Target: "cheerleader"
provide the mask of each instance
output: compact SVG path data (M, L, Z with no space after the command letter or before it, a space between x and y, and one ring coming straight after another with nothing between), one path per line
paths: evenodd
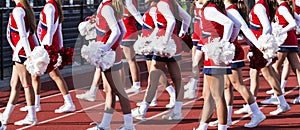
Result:
M179 56L174 56L170 58L161 56L157 54L153 54L152 61L149 73L149 79L148 88L145 96L143 102L140 107L133 109L133 117L140 119L144 119L148 108L150 103L155 95L157 89L159 77L165 73L161 71L167 66L169 72L176 89L176 100L175 105L171 113L163 116L163 119L170 120L182 120L182 113L181 113L183 94L183 89L181 85L181 73L179 65L176 61ZM190 22L190 17L187 12L183 10L179 4L174 0L161 0L156 4L157 9L156 14L156 20L158 23L158 30L157 37L163 37L163 45L168 43L171 37L173 38L176 44L176 48L178 49L178 54L181 50L181 46L178 38L176 33L177 29L176 19L182 19L182 24L181 29L179 33L179 37L184 36L188 29Z
M192 76L189 81L184 87L184 88L186 91L184 93L184 99L192 99L196 98L196 94L195 94L197 86L198 86L199 70L199 63L202 59L203 55L203 51L201 50L202 46L202 42L201 39L202 35L201 24L201 20L200 16L199 11L202 7L201 3L200 5L198 1L199 0L195 0L193 3L192 9L193 7L194 9L194 16L193 20L194 24L194 32L192 36L193 43L192 54Z
M275 21L279 23L280 26L281 24L283 28L281 33L287 33L287 37L283 44L278 48L280 48L277 54L278 55L278 59L275 63L274 65L275 71L278 76L280 75L280 70L283 63L286 58L291 66L291 67L293 71L297 76L298 82L299 85L300 83L300 66L298 58L298 44L297 39L294 28L296 27L296 23L294 17L293 18L294 13L291 7L292 1L282 0L277 0L277 1L279 5L277 9L276 10ZM295 103L296 102L300 100L300 95L299 97L295 99Z
M125 0L125 3L123 17L123 21L125 25L127 31L121 43L121 47L123 48L123 52L125 57L128 62L132 78L133 85L132 86L132 87L126 90L126 93L140 93L141 89L140 80L140 75L139 77L140 71L140 70L136 62L135 54L134 50L133 45L137 39L138 35L138 31L136 25L136 21L141 25L143 25L142 18L142 17L138 11L137 12L137 7L138 5L137 0Z
M35 100L34 95L34 90L32 86L31 81L30 75L26 69L24 63L30 56L31 52L34 47L38 45L37 39L35 35L36 25L34 13L27 0L14 0L16 5L11 14L9 18L7 38L13 50L13 57L12 55L13 67L11 81L10 83L11 87L11 92L9 100L5 110L3 114L1 112L0 117L2 124L7 124L17 102L19 97L20 91L19 85L22 85L24 89L28 112L27 116L22 120L18 121L13 124L18 125L37 125L38 123L36 115L36 111L34 105Z
M68 64L67 61L73 58L69 56L65 56L66 51L63 47L62 28L63 16L61 4L60 0L46 0L46 3L40 15L40 19L38 29L38 34L41 44L47 51L50 57L50 62L47 68L46 72L50 75L51 79L55 82L63 96L64 101L64 105L55 110L55 113L59 113L74 112L75 110L75 106L70 95L68 91L68 87L66 83L59 70L63 68L63 66ZM40 102L40 93L41 87L40 80L40 76L34 76L33 81L33 85L35 89L35 98L36 100L35 105L36 111L41 111ZM19 111L28 111L23 106Z
M141 37L144 38L148 38L154 35L153 33L156 33L158 28L157 26L156 15L156 9L157 11L156 5L158 1L158 0L151 1L147 0L145 0L145 3L151 3L149 9L144 13L143 18L143 23ZM175 95L175 91L173 87L168 81L166 76L164 75L163 75L159 78L159 82L163 85L170 96L170 98L169 102L166 106L166 108L170 108L174 107L176 99ZM148 54L143 56L146 61L148 73L150 71L152 60L153 55L152 54ZM155 95L149 106L157 106L157 103L156 98L157 94L155 94ZM138 102L136 106L140 106L142 102ZM156 44L154 43L149 43L152 44Z
M277 98L279 103L278 108L274 111L270 112L271 115L277 115L279 114L290 110L290 108L286 101L282 92L279 85L279 82L271 65L272 59L266 59L263 57L263 53L259 50L260 47L256 47L252 45L250 45L250 51L248 51L256 55L254 55L249 57L250 59L250 72L251 84L254 83L256 87L258 87L258 71L261 70L263 75L270 85L275 92ZM271 33L270 18L274 15L270 15L271 11L272 3L268 3L263 0L256 0L256 3L252 9L249 15L250 19L250 28L251 30L255 35L257 39L262 35L266 34ZM257 94L258 88L252 88L251 87L251 90L255 97Z
M228 114L227 115L227 125L232 125L232 121L231 117L232 113L233 97L233 90L231 86L231 83L235 89L239 92L250 107L252 114L251 122L247 124L245 124L245 127L251 128L255 127L267 117L260 111L260 110L252 94L249 90L244 84L242 78L242 67L245 66L244 60L244 51L240 44L238 43L237 39L238 33L239 35L240 30L242 30L244 34L254 45L258 45L258 41L257 41L255 36L254 35L248 27L248 26L244 19L247 19L246 13L247 9L246 4L245 6L244 1L230 0L225 0L224 2L226 9L227 15L234 23L233 32L231 36L230 41L234 43L235 47L235 56L231 65L232 73L233 74L225 75L225 97L227 105ZM216 123L212 122L212 124L210 123L212 125L217 125Z
M217 110L218 122L218 129L220 130L227 129L227 111L225 99L223 94L224 90L224 74L230 74L231 72L230 66L226 65L222 62L220 65L216 65L211 59L204 59L204 67L203 71L204 75L204 85L203 92L204 102L201 120L199 127L197 129L204 130L202 129L207 129L209 120L210 121L211 117L216 105ZM203 4L201 11L202 18L201 16L203 31L210 35L202 39L204 44L207 44L212 39L219 37L221 38L221 43L228 42L232 33L233 22L225 15L225 9L223 1L219 0L199 0L200 4Z
M122 110L124 117L124 125L117 129L123 130L128 129L134 129L132 117L130 107L130 102L122 84L121 80L121 76L118 70L121 69L119 63L121 63L122 56L121 50L119 46L119 43L122 39L125 33L125 28L123 23L121 19L122 15L123 8L123 4L121 0L103 0L99 6L97 12L96 21L97 41L103 42L105 45L101 48L105 51L112 50L116 51L116 57L115 64L109 69L103 72L109 84L111 91L109 92L106 91L106 101L104 110L104 114L102 118L102 122L96 126L88 129L89 130L110 129L110 124L115 107L115 100L116 94L119 98Z

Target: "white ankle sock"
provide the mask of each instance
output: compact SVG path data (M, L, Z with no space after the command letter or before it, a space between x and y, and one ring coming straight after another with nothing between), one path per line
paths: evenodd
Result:
M227 130L227 125L224 125L218 124L218 130Z
M68 95L64 95L63 97L66 104L70 105L74 105L71 97L70 94L66 94Z
M7 104L7 105L3 113L3 118L8 119L9 119L9 118L15 107L15 105L8 103Z
M96 95L96 93L98 89L99 88L95 86L91 86L90 91L89 89L90 94L95 95Z
M145 102L142 102L139 108L139 112L143 114L147 114L146 113L149 107L149 103Z
M175 98L176 95L175 90L172 85L168 85L170 86L166 87L166 90L170 96L170 97Z
M196 129L203 130L207 130L208 128L208 123L200 122L200 124L198 128Z
M280 88L283 90L285 88L287 81L288 80L282 80L281 83Z
M255 102L249 105L251 110L253 114L259 114L260 110L258 106L257 102Z
M198 82L198 80L194 78L191 78L191 81L195 84L199 83ZM193 87L188 89L192 90L196 90L196 87L198 86L191 86Z
M40 95L35 95L35 104L36 108L38 106L40 106Z
M181 113L182 106L182 102L177 101L176 100L175 105L173 109L173 112L176 113Z
M232 116L232 110L233 106L227 106L227 113L228 111L227 116L227 121L230 120L231 120Z
M123 115L124 119L124 126L131 126L129 127L133 126L133 120L131 112L130 114L125 114Z
M278 99L280 105L286 105L287 103L283 94L279 96L277 96L277 100Z
M112 116L114 116L110 113L104 113L103 118L102 116L102 120L100 126L106 128L110 128L110 123L112 119Z
M36 111L34 106L26 106L26 107L28 111L28 115L30 118L31 119L36 119Z
M141 87L140 82L133 82L133 86L136 88L140 88Z
M155 93L155 94L151 102L156 102L157 98L157 89Z

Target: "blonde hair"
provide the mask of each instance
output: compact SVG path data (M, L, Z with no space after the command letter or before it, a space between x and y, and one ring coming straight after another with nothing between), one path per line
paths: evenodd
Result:
M59 16L59 23L62 23L64 19L64 15L62 11L62 5L61 0L55 0L55 1L57 5Z
M36 21L35 17L34 12L29 3L28 0L20 0L20 2L24 7L25 13L26 11L27 21L29 25L30 32L31 36L35 31L36 33Z
M124 1L122 0L112 0L112 6L114 10L116 15L116 19L118 20L122 18L123 14Z

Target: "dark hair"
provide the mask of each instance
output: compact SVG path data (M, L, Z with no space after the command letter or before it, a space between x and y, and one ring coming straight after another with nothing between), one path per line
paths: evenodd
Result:
M36 23L35 16L33 10L29 4L30 3L26 0L21 0L20 2L24 7L25 13L26 11L27 20L29 27L30 31L30 35L34 34L35 31L36 33Z
M64 19L64 15L62 11L62 5L61 0L55 0L55 1L57 5L59 16L59 23L62 23Z
M292 0L287 0L288 4L290 8L290 12L293 17L294 17L294 7L295 9L294 5L294 1Z
M190 3L190 10L189 11L191 16L194 15L194 9L196 5L196 1L192 1L194 2Z
M266 1L268 5L270 18L270 21L273 21L275 16L276 10L278 6L278 2L277 4L276 0L266 0Z
M231 3L235 4L237 6L238 10L238 11L246 22L248 25L249 23L249 19L248 14L247 10L248 12L248 6L249 5L245 4L244 0L231 0Z
M174 14L173 14L176 19L177 20L181 20L180 15L179 17L179 13L178 6L176 0L170 0L172 5L173 5L174 9Z
M206 7L208 4L213 3L217 5L218 8L219 6L219 10L220 9L222 13L226 14L224 2L223 4L223 0L209 0L205 3L204 4L202 8Z

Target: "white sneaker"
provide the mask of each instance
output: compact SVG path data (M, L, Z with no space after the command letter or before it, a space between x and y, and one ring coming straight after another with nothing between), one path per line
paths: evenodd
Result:
M25 112L29 111L28 110L26 106L23 107L22 108L21 106L20 111ZM39 105L37 106L35 106L36 112L40 112L41 110L41 106Z
M115 100L118 102L119 100L119 98L116 94Z
M100 126L100 122L99 124L97 123L93 123L95 122L91 123L92 124L96 124L96 126L86 129L89 130L110 130L110 127L105 128L105 127Z
M234 114L251 114L252 112L249 105L243 105L243 107L235 111L234 110Z
M209 121L208 126L218 126L218 120L210 122ZM227 126L231 126L232 124L232 120L227 120Z
M25 119L18 121L15 122L14 125L22 126L23 125L37 125L38 123L37 119L32 119L27 115L25 118Z
M139 111L139 107L137 108L136 108L132 110L131 111L132 117L137 119L140 120L145 120L145 114L143 114Z
M174 114L173 109L169 114L165 115L162 116L162 119L167 120L182 120L182 113L175 113Z
M170 97L169 103L164 107L169 108L173 108L175 105L176 99L172 97Z
M153 107L157 106L157 102L156 101L152 101L149 105L149 106ZM141 106L142 102L137 102L136 104L137 106Z
M262 104L266 105L271 104L278 105L279 103L277 97L272 95L271 97L267 99L260 102Z
M3 123L2 126L1 125L0 130L6 130L7 129L5 125Z
M132 87L124 91L127 93L132 93L137 94L141 92L141 88L139 87L132 86Z
M8 124L9 120L8 122L8 119L6 119L3 117L3 113L0 113L0 120L2 124Z
M244 127L251 128L253 128L260 124L260 123L266 119L266 117L261 111L260 114L256 115L253 114L251 117L251 121L248 123L244 125Z
M300 104L300 97L299 97L295 98L295 99L290 101L291 104Z
M196 98L195 90L186 90L184 93L184 99L192 99Z
M271 94L269 95L274 94L274 90L272 89L269 90L268 91L267 89L266 94Z
M187 90L191 88L197 88L197 86L198 84L193 81L192 82L192 77L186 85L184 85L184 90Z
M73 105L68 105L64 104L64 105L60 107L60 108L55 110L55 113L63 113L74 112L75 110L75 106Z
M76 98L89 101L92 102L94 102L96 100L96 96L91 94L88 90L87 92L86 92L82 94L78 94L77 93Z
M278 105L277 109L269 113L271 115L278 115L282 113L286 112L290 110L290 106L287 104L283 105Z
M124 125L120 127L115 130L136 130L134 126L126 126Z

